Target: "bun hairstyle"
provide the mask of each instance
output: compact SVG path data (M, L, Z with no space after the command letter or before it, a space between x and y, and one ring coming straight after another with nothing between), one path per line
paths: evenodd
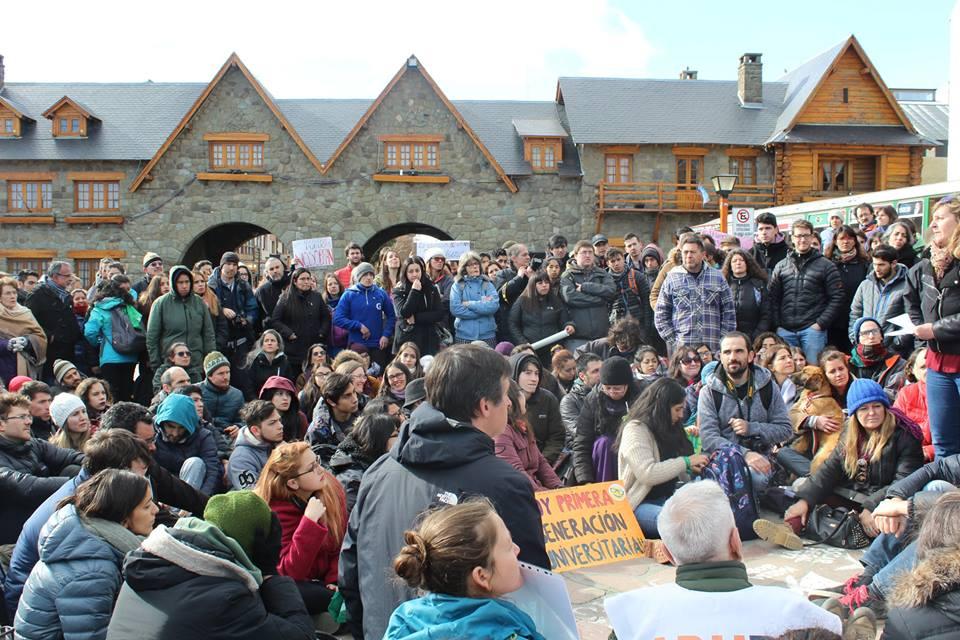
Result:
M404 546L394 560L394 570L410 587L457 597L468 597L469 578L476 566L493 569L491 556L497 541L497 527L493 516L496 512L491 502L485 498L474 498L458 505L448 506L429 512L416 529L406 531L404 535Z

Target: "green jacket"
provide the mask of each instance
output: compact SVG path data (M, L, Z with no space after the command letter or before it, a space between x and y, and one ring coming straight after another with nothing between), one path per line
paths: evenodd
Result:
M185 342L192 353L191 364L188 370L192 379L199 379L203 357L210 352L216 350L213 322L209 310L201 298L192 293L184 297L178 296L173 282L178 274L190 272L183 267L174 267L171 271L171 291L158 298L153 305L149 317L147 332L147 345L151 366L156 369L163 364L170 346L176 342Z

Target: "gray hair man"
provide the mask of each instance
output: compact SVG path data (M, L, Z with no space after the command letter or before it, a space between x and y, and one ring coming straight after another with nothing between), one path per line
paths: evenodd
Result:
M728 498L715 482L703 481L684 485L665 503L658 519L658 528L668 556L677 567L676 583L644 588L614 596L605 601L605 608L618 638L624 640L653 638L778 636L793 629L820 628L841 634L841 621L837 616L809 602L801 595L781 587L751 585L742 558L742 545Z

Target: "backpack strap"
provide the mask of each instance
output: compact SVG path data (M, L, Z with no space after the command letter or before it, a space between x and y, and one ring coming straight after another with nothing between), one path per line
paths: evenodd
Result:
M769 383L759 389L758 394L762 405L765 411L769 412L769 409L772 403L773 384Z

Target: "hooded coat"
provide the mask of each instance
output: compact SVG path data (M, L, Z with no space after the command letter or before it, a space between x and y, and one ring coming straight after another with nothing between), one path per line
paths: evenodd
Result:
M260 474L276 444L261 440L252 434L249 427L243 427L238 432L234 449L229 458L228 475L230 490L252 490L256 484Z
M318 291L312 290L305 292L292 285L286 294L281 296L272 310L270 327L279 332L283 339L285 352L289 357L296 370L306 357L310 346L317 343L326 343L332 319L329 308ZM290 339L292 335L297 335L295 340Z
M376 285L365 286L358 282L347 289L340 298L334 313L334 323L339 327L349 331L348 344L359 343L370 349L379 349L380 337L390 338L393 334L396 317L393 304L387 292ZM366 327L370 332L369 337L364 338L361 332L361 325Z
M84 336L90 345L94 347L99 347L99 361L100 365L109 364L132 364L137 362L139 358L139 353L120 353L115 350L112 344L113 331L112 326L112 311L117 309L126 314L133 328L142 328L142 316L133 304L116 297L110 297L98 301L90 311L88 318L84 326Z
M632 265L642 272L648 284L648 288L652 290L653 285L656 280L664 260L664 254L656 244L650 243L644 247L641 256L639 265ZM645 267L645 259L648 257L653 257L657 259L657 267L649 269Z
M945 640L956 637L960 628L960 549L954 547L934 549L908 573L901 575L888 600L889 611L883 637L890 640Z
M500 599L460 597L431 593L423 597L403 603L391 616L384 640L430 640L434 638L485 638L489 640L544 640L543 636L537 631L533 620L513 603Z
M878 321L884 334L901 328L890 323L889 319L902 315L906 311L907 275L909 270L904 265L897 265L896 271L885 283L881 283L872 268L856 290L852 302L848 328L850 341L855 346L858 342L858 336L853 335L856 323L860 318L869 317ZM892 348L902 354L908 353L913 347L912 336L885 337L884 343L888 348Z
M558 399L550 392L543 388L544 378L542 365L535 355L517 353L509 359L513 373L513 379L518 381L520 374L528 363L533 363L540 372L540 376L537 389L526 401L526 422L533 430L537 447L547 461L553 464L563 450L566 434L560 412Z
M561 277L560 288L562 300L568 305L571 323L575 325L574 337L583 340L590 340L606 335L610 327L609 314L609 306L617 294L617 287L610 273L596 266L585 269L571 262Z
M313 622L292 579L275 575L264 581L239 544L215 527L193 517L179 520L174 528L158 527L124 563L124 579L107 634L107 640L209 640L213 638L228 638L232 640L313 640L315 635Z
M259 399L269 401L272 396L271 391L280 390L287 391L291 396L291 403L289 409L281 415L283 426L283 441L288 442L303 440L308 427L308 421L306 415L300 411L300 402L294 386L287 378L280 376L272 376L265 381L259 392Z
M121 568L125 554L137 548L141 538L116 523L97 519L88 520L79 516L71 503L53 513L41 532L39 540L39 560L26 582L17 610L15 622L17 637L32 640L61 637L67 640L101 640L105 638L115 599L121 585Z
M156 443L155 460L172 474L178 475L185 461L190 458L197 457L204 461L206 471L205 478L199 490L206 495L213 495L220 486L223 473L223 469L220 463L214 434L208 429L198 428L199 419L196 413L194 402L187 396L175 393L161 403L154 419L157 434ZM173 422L183 427L188 435L178 443L168 441L162 428L163 422Z
M417 515L441 497L447 500L470 495L484 495L492 501L520 549L519 560L543 567L548 567L540 516L530 481L521 473L495 456L493 439L471 425L448 419L427 402L418 407L401 429L398 443L367 470L351 515L340 558L340 590L347 604L354 636L371 640L383 638L391 612L400 603L415 597L415 592L383 577L392 573L393 560L403 545L403 532L411 527Z
M212 316L209 310L200 297L193 294L193 275L187 267L179 265L172 267L170 274L170 291L157 299L153 304L147 325L147 347L152 368L157 369L163 364L170 346L176 342L184 342L191 352L191 363L187 370L192 380L199 380L203 378L202 361L206 354L217 349ZM175 284L177 277L184 273L190 278L191 286L190 293L181 297L177 292Z

